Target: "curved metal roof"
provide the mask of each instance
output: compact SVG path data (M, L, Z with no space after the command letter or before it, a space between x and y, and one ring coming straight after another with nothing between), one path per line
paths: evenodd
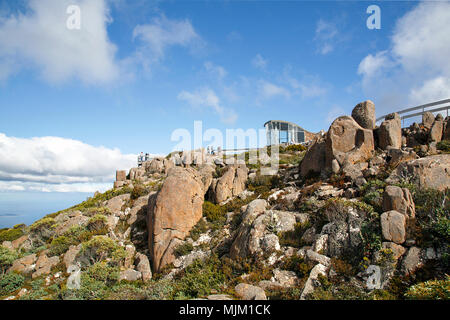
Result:
M297 127L303 131L305 131L305 129L294 123L286 121L280 120L271 120L267 121L264 125L264 128L267 124L276 122L281 123L285 123L295 127Z

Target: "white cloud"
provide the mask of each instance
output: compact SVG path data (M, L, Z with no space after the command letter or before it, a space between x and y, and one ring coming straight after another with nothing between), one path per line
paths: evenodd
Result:
M142 46L140 49L140 53L144 59L148 59L152 62L161 60L164 56L167 48L173 46L178 46L194 48L197 46L202 44L202 41L189 20L173 20L169 19L164 15L153 18L149 24L140 25L136 26L133 32L133 39L141 41Z
M98 191L100 186L110 188L116 170L128 170L136 164L136 155L122 154L119 149L111 149L104 147L95 147L76 140L57 137L39 137L27 139L23 138L9 137L4 134L0 133L0 190L30 190L63 192L89 190L85 192Z
M381 114L391 112L403 108L421 104L450 97L450 65L447 60L450 55L450 43L447 38L450 33L450 2L422 2L415 7L398 20L394 29L389 50L382 51L366 56L359 65L358 72L362 77L362 85L365 95L376 101L377 105L377 113Z
M222 66L216 65L209 61L208 61L204 63L204 66L207 72L208 72L213 76L219 80L222 80L228 73Z
M336 25L330 22L320 19L317 23L315 34L315 40L318 46L318 52L325 55L333 51L335 46L336 38L338 34L338 30Z
M257 54L252 60L252 65L256 68L264 70L266 67L268 63L268 60L264 59L260 54Z
M37 69L41 76L46 80L53 83L58 83L74 77L88 84L101 84L115 80L119 72L115 59L116 46L110 42L107 32L107 24L111 21L105 0L28 0L28 11L17 14L9 14L0 16L0 79L4 80L23 69ZM68 5L78 5L81 10L81 30L69 30L66 26L66 22L69 16L66 12Z
M223 107L221 103L220 99L213 90L207 87L198 89L194 92L184 91L180 92L178 96L179 100L185 101L194 107L205 107L213 109L220 117L222 122L229 124L234 123L237 119L237 115L234 110Z
M281 96L286 98L290 98L291 94L289 90L281 86L279 86L264 80L261 80L259 84L259 92L262 97L266 99L269 99L277 96Z

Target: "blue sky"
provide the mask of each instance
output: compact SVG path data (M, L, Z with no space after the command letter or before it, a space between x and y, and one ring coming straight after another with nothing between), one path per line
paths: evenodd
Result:
M374 101L379 115L410 106L449 96L450 72L447 61L450 51L448 40L449 2L422 3L417 1L202 1L44 0L14 1L0 0L0 191L90 192L110 187L115 169L127 169L135 163L137 153L167 154L173 150L172 132L178 128L193 129L194 120L202 120L204 129L215 128L223 131L228 128L260 129L268 119L292 120L310 131L326 130L337 115L349 114L356 103L369 99ZM65 9L73 3L81 8L81 30L67 30ZM381 30L370 30L366 27L367 7L375 3L381 8Z

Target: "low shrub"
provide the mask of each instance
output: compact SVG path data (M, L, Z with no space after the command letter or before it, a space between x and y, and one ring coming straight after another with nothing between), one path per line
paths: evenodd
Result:
M97 214L90 218L86 226L87 230L94 232L97 234L106 234L107 232L107 219L104 215L98 214Z
M11 250L0 245L0 274L2 274L6 272L11 266L15 260L19 258L19 257L16 251L12 250Z
M437 149L442 151L448 153L450 152L450 140L443 140L437 143Z
M213 255L204 260L197 260L182 271L175 277L175 299L195 298L207 296L214 290L220 291L226 281L226 277L222 271L222 264L220 260L217 256Z
M133 200L137 199L140 197L147 195L149 192L143 185L139 184L138 184L134 186L131 192L130 197Z
M446 279L442 280L432 280L425 282L417 284L409 288L405 295L406 299L419 300L450 300L450 276L447 274Z
M292 271L296 273L297 276L301 279L307 278L309 276L310 272L314 266L314 264L308 261L305 261L301 256L294 254L294 255L284 258L281 263L281 268L284 270Z
M194 249L192 244L188 242L184 242L184 243L177 246L174 251L175 256L178 257L184 256L190 253Z
M121 260L125 258L125 251L123 247L121 247L114 241L108 237L104 236L95 236L90 240L83 243L79 255L81 255L91 263L89 264L94 264L103 260L107 258L111 258L113 262L117 263Z
M194 226L190 232L190 237L195 241L197 241L199 238L201 234L205 233L209 230L209 226L207 222L203 219L200 219L198 223Z
M296 223L294 229L295 230L283 232L278 234L280 246L288 246L292 247L299 248L303 247L304 245L303 241L301 239L304 233L307 229L311 227L311 223L307 222L303 224L301 223Z
M19 274L12 272L14 273L8 273L1 276L0 277L0 296L4 296L9 294L17 290L22 287L25 281L25 277Z
M4 242L5 241L13 241L19 238L24 235L24 233L23 228L13 228L11 229L5 229L0 231L0 243Z
M211 223L215 226L215 229L217 229L224 225L226 221L226 213L225 208L218 205L216 205L206 200L203 204L203 216L206 217L207 221Z

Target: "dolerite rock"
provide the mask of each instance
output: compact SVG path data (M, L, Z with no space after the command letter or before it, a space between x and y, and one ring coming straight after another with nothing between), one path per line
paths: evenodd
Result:
M429 141L432 142L440 142L442 139L444 127L444 121L442 117L439 113L430 130L429 137Z
M409 218L415 218L415 207L412 196L408 188L401 188L397 186L386 186L383 196L383 202L382 207L384 212L395 210L405 215Z
M149 197L148 214L149 247L151 254L153 271L157 272L166 265L172 263L175 259L173 252L174 247L187 236L192 228L202 218L202 207L204 199L204 186L200 174L194 169L175 167L169 170L167 178L158 194L154 197Z
M406 238L406 220L405 215L393 210L386 212L381 215L381 221L382 233L385 240L393 242L397 244L401 244L405 242Z
M373 102L369 100L367 100L367 101L359 103L360 104L356 105L352 112L352 116L358 124L362 127L366 129L370 129L370 130L374 129L376 125L375 106Z
M137 168L134 168L130 169L129 175L129 179L132 180L140 180L145 174L145 168L141 167Z
M12 266L9 268L8 272L17 272L21 273L28 274L34 271L35 269L35 263L37 258L35 253L21 258L14 261Z
M446 154L436 155L402 163L394 170L386 181L387 183L392 184L400 183L406 176L412 183L414 183L420 188L433 188L442 191L450 186L450 155Z
M136 281L141 279L142 277L141 273L138 271L131 269L126 269L128 270L121 271L119 275L119 281L125 280L126 281Z
M239 284L235 287L235 289L236 295L240 297L243 300L267 300L264 290L259 287L243 283Z
M430 129L432 126L435 120L435 116L430 112L425 112L422 116L422 123L425 128Z
M202 164L198 169L198 171L201 176L202 181L205 192L206 193L210 187L212 183L213 179L213 174L215 171L215 167L211 166L213 165L206 164Z
M126 171L122 170L117 170L116 173L116 181L126 181Z
M416 247L411 247L408 251L402 262L402 266L401 269L405 275L408 275L415 272L418 269L423 266L423 262L421 249Z
M328 168L331 168L333 159L336 159L341 167L345 165L352 164L359 162L363 162L371 158L374 147L373 131L363 128L351 117L347 116L343 116L336 119L331 125L327 134L326 143L326 164Z
M247 257L248 254L253 253L253 249L249 248L249 242L251 247L252 240L256 237L258 241L264 232L264 230L256 229L252 228L254 223L258 217L264 213L266 208L268 204L266 200L261 199L257 199L248 204L242 217L242 222L238 230L230 250L230 257L233 259L237 259L240 257Z
M321 235L326 236L321 239L327 242L320 245L324 250L324 254L331 257L356 256L362 249L363 241L361 231L363 223L368 218L368 213L345 202L341 201L332 201L325 209L324 213L326 216L329 223L322 228ZM315 243L312 249L317 252L317 246Z
M380 126L379 133L379 142L380 148L385 150L389 147L400 149L402 145L401 119L397 113L394 113L387 116L385 122L384 120Z
M144 168L145 166L145 171L150 174L156 173L163 174L167 174L170 169L175 166L174 162L168 159L162 158L155 158L150 161L146 162L145 161Z
M36 271L32 274L32 278L34 279L40 277L40 276L49 274L52 268L52 267L56 266L59 262L60 261L58 256L55 256L50 258L45 254L41 254L36 263Z
M139 253L136 256L136 260L135 262L137 271L141 273L143 282L146 282L152 279L152 274L150 264L148 259L146 255Z
M326 158L325 156L326 152L326 144L325 139L319 139L311 145L304 157L300 165L300 175L305 177L312 173L321 173L325 167L326 163L325 164Z
M232 165L228 166L223 176L213 182L211 187L212 187L213 198L214 202L218 204L223 202L233 197L238 195L245 190L245 185L247 180L248 170L244 163L239 165Z
M316 285L314 284L318 282L319 275L326 276L327 267L319 263L311 270L308 280L306 282L304 287L300 298L301 300L305 300L308 296L310 294L314 292Z
M445 127L444 127L442 140L450 140L450 118L448 117L446 117L444 124Z

